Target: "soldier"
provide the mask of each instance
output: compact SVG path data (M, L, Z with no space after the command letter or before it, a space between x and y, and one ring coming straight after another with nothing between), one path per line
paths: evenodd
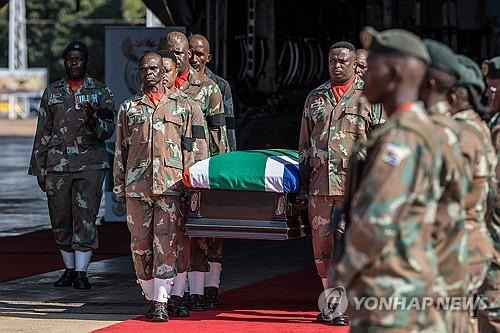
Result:
M438 179L441 156L433 138L436 128L426 112L422 103L417 101L420 85L423 80L430 59L423 42L416 36L406 30L394 29L378 32L371 28L365 28L361 35L362 46L369 51L364 93L370 103L382 103L389 117L388 121L373 133L365 145L367 152L366 163L359 163L354 159L350 169L349 178L354 191L349 206L349 225L346 236L346 247L332 275L335 284L346 287L349 300L348 312L351 319L351 329L356 332L444 332L442 320L431 305L419 311L390 307L378 307L372 310L361 305L358 309L353 301L353 297L374 297L378 299L392 297L419 298L431 295L436 275L435 254L432 248L432 229L436 216Z
M189 42L191 53L192 54L190 64L200 75L205 76L216 82L224 98L224 107L226 126L228 136L229 150L232 151L236 149L235 125L232 97L230 87L228 82L222 78L214 74L206 65L211 59L210 48L208 40L202 35L196 34L189 37ZM204 273L204 291L207 308L215 308L219 303L218 290L219 290L223 251L223 238L209 238L201 239L199 238L192 242L192 247L191 251L194 255L193 261L197 262L196 256L208 263L210 267L208 272Z
M195 162L192 150L191 123L192 112L187 96L174 87L176 73L175 56L171 53L163 56L168 59L164 68L160 54L149 52L142 57L139 66L139 76L144 88L141 92L121 104L117 120L114 171L114 194L126 202L127 212L127 224L131 234L131 248L136 274L144 295L150 304L146 317L153 321L167 321L168 317L166 305L174 278L179 270L177 258L183 251L183 219L180 200L183 171ZM165 73L165 87L162 83L162 78Z
M466 216L466 230L468 234L468 259L470 267L467 292L470 296L474 296L485 277L492 255L493 250L486 227L485 218L487 206L488 181L493 175L496 158L487 126L480 116L483 112L484 107L480 104L480 94L484 93L485 87L479 67L470 59L464 56L456 56L462 67L459 80L448 96L451 103L451 112L461 127L461 138L460 143L463 155L471 174L471 188L465 200ZM468 318L471 333L476 331L477 323Z
M371 105L362 98L363 80L355 75L356 65L355 47L350 43L343 41L332 45L329 52L329 64L330 80L313 90L306 99L303 112L299 144L301 183L301 194L308 197L308 213L312 228L312 239L314 256L317 270L322 280L324 289L328 289L328 272L334 246L330 222L333 209L342 206L344 193L344 183L351 150L356 140L366 138L366 134L380 121L380 107ZM341 318L339 325L348 324ZM320 312L317 320L323 320Z
M357 64L356 69L356 75L363 77L367 69L367 51L363 49L357 49L356 52L356 60Z
M433 40L423 40L430 56L431 62L421 87L420 96L426 107L432 121L436 124L437 128L433 134L441 143L440 147L442 152L443 163L440 175L440 197L438 202L436 219L433 232L434 246L437 255L438 273L434 291L438 296L463 297L467 295L468 284L467 275L468 270L467 243L468 236L472 236L470 246L474 246L473 242L481 240L481 244L488 244L488 239L476 234L477 228L466 230L465 215L465 198L471 177L469 168L465 168L465 163L461 148L462 130L461 126L452 118L448 101L448 94L457 81L461 73L462 69L453 51L445 45ZM460 332L469 325L469 314L465 311L445 311L441 309L441 314L449 332Z
M221 93L216 83L207 77L203 76L190 66L189 61L193 53L189 48L189 43L185 35L179 32L171 32L160 42L160 48L172 51L176 56L179 75L176 81L176 86L199 104L204 117L204 124L203 131L199 128L193 128L193 134L196 139L195 160L198 161L228 151L227 137L223 102ZM204 293L204 285L205 275L210 269L207 259L208 246L205 238L196 238L191 245L190 267L188 277L190 293L189 309L197 311L203 311L207 309ZM174 283L182 284L179 276Z
M487 309L478 311L479 332L496 332L500 331L500 189L498 181L500 177L500 144L500 95L497 90L500 89L500 57L496 57L484 62L482 68L488 87L488 96L490 109L493 114L487 125L491 132L492 142L496 152L497 162L495 173L495 178L490 184L490 193L488 201L487 227L493 240L495 251L492 265L489 269L484 283L480 289L481 294L486 297Z
M189 37L189 42L191 53L192 54L190 64L196 70L214 81L218 86L223 97L224 103L224 109L225 117L229 148L230 151L236 151L235 120L235 119L232 95L230 85L226 80L212 72L206 65L206 64L210 62L212 58L209 41L202 35L196 34Z
M77 289L91 289L86 274L93 250L98 249L98 237L95 222L99 209L105 172L110 166L104 142L112 136L114 128L114 109L113 94L104 84L86 75L88 60L88 51L86 45L80 42L71 42L62 53L67 77L52 83L45 90L42 97L32 155L28 174L36 176L41 190L46 192L52 229L66 268L63 274L55 283L56 287L72 286Z

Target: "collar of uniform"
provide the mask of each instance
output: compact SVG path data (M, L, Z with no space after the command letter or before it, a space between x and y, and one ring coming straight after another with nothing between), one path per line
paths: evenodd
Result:
M412 104L410 108L403 112L397 112L393 113L390 117L392 121L405 117L415 117L415 116L421 119L426 119L428 120L429 118L426 111L424 103L421 101L417 101Z
M192 67L190 67L188 80L191 85L200 86L201 84L200 76L198 72Z
M431 114L437 114L450 115L450 106L448 102L449 101L443 100L433 105L428 107L427 109L430 115Z
M83 82L80 89L82 88L89 89L94 89L96 86L93 80L90 76L86 75L85 75L83 79ZM56 87L59 88L65 87L68 92L70 92L71 91L69 86L68 79L66 78L64 78L57 81Z
M459 120L466 120L479 119L481 122L481 118L479 116L473 109L469 108L467 109L466 109L459 111L452 115L453 118Z

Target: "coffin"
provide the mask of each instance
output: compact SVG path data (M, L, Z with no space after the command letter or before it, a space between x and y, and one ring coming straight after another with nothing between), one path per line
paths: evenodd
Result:
M286 240L310 235L310 228L305 205L297 199L300 186L298 168L298 152L291 150L267 149L269 150L239 151L224 154L196 163L184 175L184 182L190 190L188 217L186 224L186 234L192 237L202 237L277 240Z

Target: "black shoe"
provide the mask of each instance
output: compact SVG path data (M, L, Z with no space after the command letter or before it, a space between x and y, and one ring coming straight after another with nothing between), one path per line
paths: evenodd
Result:
M349 323L350 324L348 315L345 313L340 315L336 317L322 314L324 313L319 313L317 317L316 318L317 321L321 323L325 323L330 324L334 326L349 326Z
M148 301L148 309L145 315L146 319L151 320L153 317L154 305L154 301L150 300L152 301Z
M220 304L220 300L218 294L218 288L216 287L205 287L204 291L206 306L209 309L215 309Z
M54 286L59 287L64 287L71 286L73 283L75 275L75 270L73 269L65 269L64 273L63 274L54 284Z
M75 273L73 283L73 287L76 289L80 289L82 290L91 288L91 285L88 280L86 274L86 272L80 271L75 271Z
M152 301L152 311L149 318L148 319L154 322L167 322L169 319L167 311L167 303L164 302Z
M172 295L169 299L167 305L167 311L169 316L174 317L189 317L190 315L188 308L183 304L183 299L179 296Z
M207 309L204 297L204 295L191 294L190 297L189 309L193 311L206 311Z
M184 292L183 298L183 302L184 306L189 307L190 299L190 293L188 292Z

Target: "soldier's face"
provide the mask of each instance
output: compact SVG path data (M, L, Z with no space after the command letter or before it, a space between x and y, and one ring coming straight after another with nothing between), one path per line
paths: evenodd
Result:
M382 56L373 52L370 52L367 58L367 64L368 68L364 76L364 81L365 83L363 92L366 97L370 103L378 103L382 102L383 96L385 95L388 84L391 79L391 69L387 66L385 58Z
M139 73L141 81L146 89L150 89L155 86L159 84L163 78L164 70L162 62L162 58L158 55L146 54L143 58L140 64L139 69Z
M198 72L204 73L206 65L210 60L211 56L208 49L207 45L200 39L192 38L190 41L190 48L192 53L190 63Z
M175 54L177 68L179 73L184 73L188 68L191 55L191 51L189 49L189 44L184 41L178 39L174 39L167 44L167 49L171 51Z
M356 67L356 74L359 76L363 77L367 69L367 55L364 53L357 56Z
M68 52L64 60L64 64L67 75L70 80L79 80L83 78L85 74L87 65L87 56L81 51L75 50Z
M178 74L176 63L169 58L162 58L163 65L165 70L162 83L167 89L171 89L175 85L175 81Z
M328 62L330 76L333 83L340 85L347 83L353 76L355 67L356 59L355 53L347 49L343 48L338 48L330 50L329 55L329 64Z
M488 98L489 106L492 112L500 112L500 79L486 79L487 87L487 89L486 94Z

